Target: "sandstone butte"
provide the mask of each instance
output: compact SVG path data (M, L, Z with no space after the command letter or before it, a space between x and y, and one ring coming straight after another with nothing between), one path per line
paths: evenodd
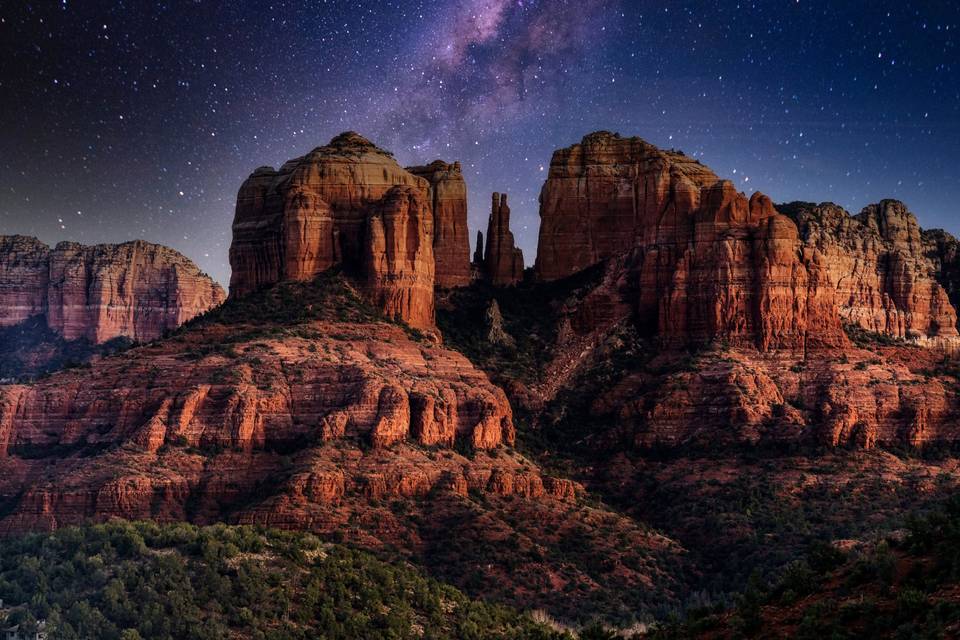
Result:
M239 296L283 280L306 281L337 264L364 284L369 298L388 316L398 318L419 329L434 326L434 287L464 286L470 282L469 239L467 226L466 187L458 163L449 164L439 161L423 167L402 168L391 155L354 132L346 132L304 156L286 162L279 170L261 166L244 182L238 194L230 257L232 269L231 295Z
M541 196L541 228L535 272L540 280L560 280L597 264L603 273L581 302L563 308L556 355L535 392L546 402L563 389L589 380L589 372L621 346L625 328L659 346L657 361L671 373L627 372L617 384L598 390L590 411L632 434L637 446L773 441L819 441L833 446L851 443L867 447L880 443L914 446L960 438L956 423L960 407L952 377L940 374L942 358L958 350L957 315L947 292L957 292L957 241L943 232L923 232L904 204L886 199L853 217L835 205L796 203L776 207L760 192L747 197L695 160L675 151L663 151L639 139L600 131L555 154ZM675 362L692 356L694 360L678 368ZM875 346L856 344L851 335Z
M120 336L143 342L152 340L199 314L220 304L226 298L223 289L188 259L173 249L141 241L112 245L85 246L71 242L62 242L52 249L35 238L23 236L0 236L0 327L14 326L36 316L44 316L48 326L67 340L86 339L94 343L101 343Z
M756 192L748 198L696 160L675 151L663 151L637 138L625 138L606 132L596 132L571 147L555 152L541 195L541 222L536 273L541 280L558 280L608 259L621 258L634 288L631 303L640 321L656 333L664 344L683 345L721 340L767 350L845 347L844 322L893 337L951 345L957 343L957 316L941 284L916 220L901 202L883 201L853 218L835 206L787 206L779 213L768 197Z

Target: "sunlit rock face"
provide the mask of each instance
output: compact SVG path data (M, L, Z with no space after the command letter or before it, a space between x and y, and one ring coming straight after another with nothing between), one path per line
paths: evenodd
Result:
M426 166L407 167L408 171L427 180L430 184L428 198L433 215L434 235L433 249L435 261L435 283L438 288L466 287L471 281L469 234L467 219L467 189L459 161L449 164L439 159Z
M232 270L231 295L238 296L282 280L307 280L337 264L369 286L371 298L385 313L418 327L433 327L433 287L465 285L469 279L469 246L466 225L466 189L458 164L435 163L426 167L402 168L390 154L357 134L350 132L335 137L329 144L284 164L278 171L266 166L256 170L244 183L238 195L230 257Z
M842 325L849 323L882 335L950 346L957 338L956 313L937 277L935 265L915 219L899 201L884 201L853 217L833 205L785 205L781 212L761 193L749 198L701 164L677 151L663 151L641 140L600 131L585 137L581 143L555 152L541 195L541 223L536 272L541 281L567 277L605 260L620 258L626 273L624 279L637 320L666 345L702 344L720 340L765 351L844 346L848 342Z

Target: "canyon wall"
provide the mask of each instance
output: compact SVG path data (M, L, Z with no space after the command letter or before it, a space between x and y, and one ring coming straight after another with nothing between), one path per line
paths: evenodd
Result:
M86 246L70 242L62 242L52 249L35 238L20 236L0 237L0 327L13 326L35 316L44 315L48 326L67 340L86 339L96 344L121 336L138 341L152 340L199 314L221 303L225 296L221 287L184 256L169 248L141 241L112 245Z
M930 257L916 218L903 203L893 200L885 200L867 207L855 217L833 203L819 204L793 203L779 207L797 223L803 240L803 251L817 258L835 292L835 300L843 321L875 333L901 338L920 340L953 338L957 336L957 316L946 291L939 283L937 277L940 266Z

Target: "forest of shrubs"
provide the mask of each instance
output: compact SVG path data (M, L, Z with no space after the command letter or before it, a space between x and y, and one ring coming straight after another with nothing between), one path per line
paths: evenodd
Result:
M425 577L412 567L384 563L370 554L320 542L311 534L222 525L200 528L193 525L114 521L104 524L65 528L52 533L0 539L0 588L2 628L18 625L26 631L44 619L50 640L99 638L104 640L257 638L262 639L377 639L510 638L545 640L565 637L510 609L471 600L455 589Z

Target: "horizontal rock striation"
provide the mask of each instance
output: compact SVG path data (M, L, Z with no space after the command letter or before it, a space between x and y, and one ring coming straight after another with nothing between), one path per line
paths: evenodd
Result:
M831 203L819 204L793 203L779 207L798 224L803 241L803 251L817 261L826 276L827 284L835 290L835 302L844 321L869 331L894 337L918 340L957 338L957 317L946 291L939 283L937 274L942 266L931 258L916 218L901 201L885 200L865 208L858 216L851 216L843 209Z
M225 296L222 288L187 258L170 248L141 241L112 245L87 246L63 241L52 249L34 238L22 236L0 236L0 326L13 326L36 316L44 316L48 326L67 340L85 339L98 344L120 336L137 341L153 340L197 315L221 303Z
M233 329L218 325L196 327L176 338L99 361L86 371L67 371L35 384L0 386L0 462L10 471L0 483L0 502L9 501L0 529L20 529L49 524L35 518L56 518L57 525L87 517L140 517L184 513L190 501L226 505L242 499L235 486L256 484L278 470L278 451L297 457L302 485L298 491L334 501L346 486L384 486L372 491L381 496L425 493L437 486L474 487L509 493L568 495L572 489L527 473L527 479L494 479L517 471L468 470L454 464L377 468L323 462L337 441L366 443L375 450L413 445L451 450L455 444L481 452L514 443L512 413L504 393L460 355L432 344L414 341L397 325L315 322L286 335L253 334L249 340L237 342ZM129 468L118 480L114 471ZM213 351L210 345L230 345Z

